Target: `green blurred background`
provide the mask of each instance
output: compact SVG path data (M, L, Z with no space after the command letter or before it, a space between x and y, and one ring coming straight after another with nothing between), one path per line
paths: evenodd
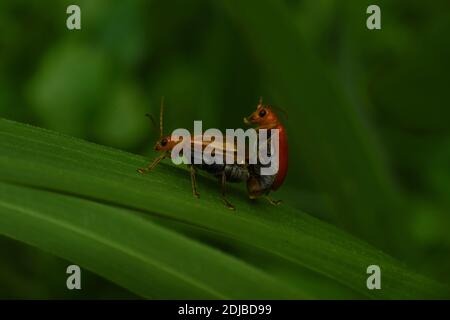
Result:
M276 5L285 14L272 17L253 0L245 0L239 11L225 0L116 1L112 0L60 1L2 0L0 4L0 117L28 123L153 158L152 146L157 137L144 113L157 113L161 96L166 97L165 132L181 127L191 128L194 120L203 120L204 127L229 128L242 127L242 118L252 112L260 95L267 102L286 109L288 116L286 122L290 143L290 171L285 185L275 196L321 219L339 226L390 253L419 271L443 282L450 283L450 78L450 3L446 0L424 1L377 1L382 10L382 31L368 31L365 24L368 1L308 0L287 0ZM65 269L69 262L5 238L0 238L0 298L126 298L135 296L86 271L83 279L85 291L71 292L65 289ZM66 7L78 3L82 12L82 31L69 31L66 27ZM346 107L335 109L334 98L327 92L340 92L338 104ZM247 27L244 11L252 8L253 19ZM308 52L294 59L297 50ZM328 84L320 85L323 79L331 79ZM267 37L278 42L263 41ZM253 28L262 21L261 28ZM368 165L366 159L377 164Z

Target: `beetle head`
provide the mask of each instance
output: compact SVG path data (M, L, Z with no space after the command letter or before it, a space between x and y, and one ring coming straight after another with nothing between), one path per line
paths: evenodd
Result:
M178 144L179 141L174 141L170 135L168 136L164 136L159 139L156 143L154 149L154 150L159 152L164 151L168 151L172 150L175 145Z
M264 105L262 102L262 98L260 98L259 104L254 112L248 117L244 118L244 123L248 125L255 125L259 127L268 128L275 126L278 122L278 118L272 109L269 105Z

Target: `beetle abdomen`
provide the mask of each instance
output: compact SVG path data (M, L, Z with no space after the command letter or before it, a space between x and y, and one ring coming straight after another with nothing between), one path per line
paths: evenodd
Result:
M244 166L236 164L232 164L230 165L225 165L224 169L227 180L231 182L236 182L248 180L249 174L248 170Z
M203 158L201 164L195 164L194 159L194 155L192 155L191 160L195 167L208 173L214 176L220 177L224 171L226 176L227 181L232 182L236 182L245 181L249 178L249 173L246 167L242 165L236 164L218 164L216 163L208 164L203 161Z
M201 170L202 170L214 176L220 177L224 171L226 178L228 182L238 182L247 180L249 176L248 170L244 167L240 165L234 164L228 165L230 164L208 164L202 163L194 166Z
M249 178L247 181L247 188L250 198L256 198L265 194L269 193L276 178L276 174L274 175L261 175L261 168L269 166L267 165L256 164L252 165L249 165Z

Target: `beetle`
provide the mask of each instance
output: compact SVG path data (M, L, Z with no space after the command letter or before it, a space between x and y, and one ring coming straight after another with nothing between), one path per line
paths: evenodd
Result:
M191 152L191 157L190 172L192 189L194 197L198 198L199 194L197 190L197 169L202 170L218 178L221 184L221 191L222 199L226 207L232 210L236 209L226 198L226 182L242 182L247 181L250 175L247 164L245 163L226 164L224 160L222 164L213 163L209 165L203 161L203 156L200 164L195 164L195 152ZM163 98L161 101L159 125L160 136L155 145L154 150L163 153L146 167L137 169L139 173L143 174L152 170L165 158L170 158L172 149L179 143L182 141L181 139L176 141L173 140L171 135L164 136L163 131ZM232 145L225 143L221 146L216 146L216 150L222 150L224 158L227 152L237 153L236 148L234 144ZM195 137L191 137L191 148L192 148L199 143ZM203 141L208 139L203 139L206 136L202 136L202 139L199 139L203 149L207 146ZM154 119L149 116L153 120Z
M252 199L263 196L267 198L271 204L276 205L280 204L281 200L274 200L269 197L269 193L278 189L283 183L287 175L288 167L288 150L287 133L285 128L275 112L273 107L269 105L264 105L261 97L255 111L249 116L244 118L244 123L248 125L255 126L256 130L265 129L278 129L279 163L278 172L274 175L270 175L264 176L260 174L261 169L264 165L258 164L249 166L249 173L250 175L247 181L247 188L249 196Z

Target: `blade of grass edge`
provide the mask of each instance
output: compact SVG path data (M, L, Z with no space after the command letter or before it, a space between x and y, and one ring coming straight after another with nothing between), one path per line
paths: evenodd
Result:
M304 298L308 296L253 267L218 251L141 218L129 210L121 209L76 198L4 183L0 183L0 233L35 246L80 264L130 290L145 297L190 299L191 298L227 298L231 299L270 298ZM64 283L67 276L61 269L61 282Z
M245 196L230 189L233 200L238 207L237 214L232 214L223 206L215 193L203 192L199 200L193 199L189 191L190 183L185 170L163 165L146 177L138 175L134 170L147 162L143 158L113 149L92 144L56 133L0 119L0 180L68 192L152 214L156 212L161 216L199 226L264 250L329 277L361 293L380 298L422 298L448 295L448 289L409 270L392 258L339 230L290 207L288 203L279 207L271 207L259 202L250 202ZM372 264L379 264L383 271L383 291L366 290L366 267ZM202 179L201 188L216 188L215 183L207 179Z

